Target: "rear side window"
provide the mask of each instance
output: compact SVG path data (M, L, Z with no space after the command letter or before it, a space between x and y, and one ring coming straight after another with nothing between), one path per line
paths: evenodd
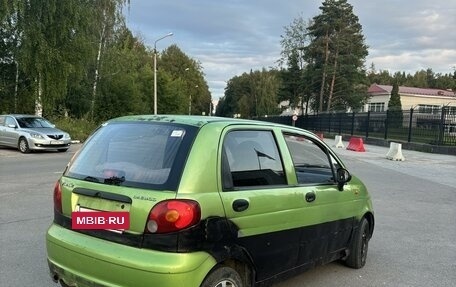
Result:
M226 135L223 145L223 158L222 162L223 168L223 182L225 190L229 190L234 188L252 186L262 186L281 185L286 184L286 180L280 155L275 139L271 131L231 131Z
M8 115L5 120L5 126L16 126L16 123L12 117L8 117Z
M66 173L67 176L100 183L136 187L175 190L182 171L185 160L188 154L190 146L197 128L182 125L149 123L145 122L125 122L123 123L111 123L99 129L84 146L78 156L71 164Z

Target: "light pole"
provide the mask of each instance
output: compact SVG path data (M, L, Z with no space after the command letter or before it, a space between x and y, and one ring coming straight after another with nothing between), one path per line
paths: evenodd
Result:
M189 109L188 114L191 115L192 103L192 97L191 92L190 90L189 101ZM198 88L198 85L195 85L195 88Z
M154 115L157 115L157 69L156 69L157 53L156 46L157 42L165 38L173 35L173 33L171 32L160 38L156 40L155 39L154 46Z
M211 97L209 104L209 112L208 116L211 116L212 114L212 99Z

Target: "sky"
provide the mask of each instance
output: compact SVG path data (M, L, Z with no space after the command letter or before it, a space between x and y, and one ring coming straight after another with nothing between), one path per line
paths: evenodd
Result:
M285 32L284 27L288 26L297 18L310 19L320 13L319 8L323 0L191 0L131 0L129 9L125 10L127 25L134 34L142 39L147 46L152 49L156 40L171 32L174 34L157 42L157 50L161 51L174 43L189 57L201 63L209 89L214 100L223 96L227 81L236 76L246 72L277 67L281 51L280 38ZM436 73L452 73L456 66L456 0L348 0L359 18L369 53L366 59L366 69L374 62L376 70L387 70L391 73L402 71L413 74L417 71L430 68Z

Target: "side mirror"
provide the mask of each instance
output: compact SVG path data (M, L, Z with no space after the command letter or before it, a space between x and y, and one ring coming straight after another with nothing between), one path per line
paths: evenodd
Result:
M337 179L338 187L339 191L343 191L343 188L345 184L351 180L351 175L348 170L347 170L344 168L340 168L338 169L337 170Z
M10 128L16 128L18 127L14 124L8 124L7 126Z

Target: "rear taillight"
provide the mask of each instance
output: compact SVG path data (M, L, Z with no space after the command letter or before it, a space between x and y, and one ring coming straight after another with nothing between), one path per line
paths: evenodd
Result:
M166 233L178 231L194 225L200 221L201 217L201 212L199 204L192 200L166 200L155 205L150 212L146 228L146 232L153 233Z
M58 180L55 185L53 195L54 205L54 209L59 212L62 213L62 193L60 183Z

